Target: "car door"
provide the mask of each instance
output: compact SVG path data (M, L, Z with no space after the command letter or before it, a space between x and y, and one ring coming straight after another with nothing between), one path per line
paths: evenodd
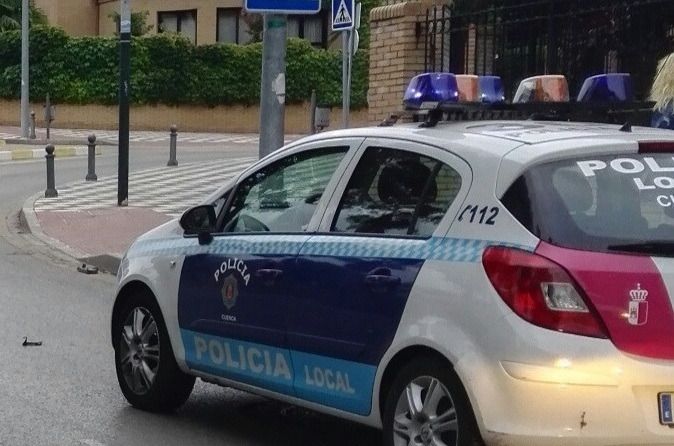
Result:
M465 162L443 150L414 143L379 139L367 139L338 187L317 233L301 247L297 262L297 274L288 312L288 340L295 372L295 390L298 397L365 416L370 412L373 383L377 365L393 339L409 294L418 272L426 259L434 257L443 240L432 235L445 234L470 184L470 170Z
M318 225L327 200L323 198L323 191L332 189L339 178L335 173L343 171L348 162L346 156L350 148L357 148L361 140L350 139L308 145L281 157L276 157L240 180L218 218L219 232L213 235L213 240L205 246L197 245L184 261L179 289L178 316L188 366L195 370L288 394L293 394L293 370L287 344L284 314L287 309L290 290L286 275L294 263L301 247Z

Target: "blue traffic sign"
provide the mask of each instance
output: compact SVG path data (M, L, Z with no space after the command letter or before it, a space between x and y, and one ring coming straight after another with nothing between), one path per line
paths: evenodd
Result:
M245 0L245 9L250 12L259 13L290 14L315 14L319 12L321 8L321 0Z
M333 31L337 31L350 30L354 28L354 0L332 0L332 27Z

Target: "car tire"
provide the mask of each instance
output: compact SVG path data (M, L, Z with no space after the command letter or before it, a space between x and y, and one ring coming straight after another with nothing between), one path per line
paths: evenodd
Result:
M153 412L171 412L184 404L193 389L195 378L182 372L177 365L163 317L154 297L146 292L139 292L127 299L115 316L113 329L114 339L116 373L121 390L128 402L136 408Z
M450 365L431 356L425 356L416 358L401 368L391 385L385 400L383 416L383 446L419 445L474 446L483 445L477 426L473 412L465 391L458 377Z

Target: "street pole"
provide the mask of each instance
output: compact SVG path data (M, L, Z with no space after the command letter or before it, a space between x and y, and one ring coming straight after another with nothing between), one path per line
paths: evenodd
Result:
M346 31L342 31L342 53L343 57L342 64L342 81L343 99L342 114L343 128L349 128L349 121L350 95L348 83L349 61L349 32L345 30Z
M285 63L287 42L287 17L283 15L271 14L264 14L263 53L261 87L260 130L259 157L262 158L278 149L284 145L285 101L286 86L285 77Z
M120 25L120 75L119 98L119 139L118 176L118 206L128 206L128 185L129 163L129 111L130 77L130 54L131 32L130 9L130 0L121 0Z
M29 19L30 9L29 0L22 0L21 21L21 130L22 138L27 139L29 136L29 121L30 117L29 112L29 30Z

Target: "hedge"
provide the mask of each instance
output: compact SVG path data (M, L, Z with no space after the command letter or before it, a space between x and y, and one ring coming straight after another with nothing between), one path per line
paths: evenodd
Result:
M260 43L247 45L219 44L195 46L181 36L159 34L145 37L133 38L131 50L132 63L131 98L134 104L190 104L211 106L221 104L259 104L262 48ZM31 101L43 101L48 92L53 103L90 104L116 104L119 85L118 62L118 39L105 37L70 37L58 28L37 26L30 30L30 75ZM341 52L313 48L307 41L289 38L287 54L287 101L292 104L310 99L311 90L315 88L320 103L331 105L341 104ZM20 97L20 33L16 31L0 32L0 98L15 99ZM366 51L361 51L355 56L352 86L352 104L354 108L365 107L367 94L368 56Z

